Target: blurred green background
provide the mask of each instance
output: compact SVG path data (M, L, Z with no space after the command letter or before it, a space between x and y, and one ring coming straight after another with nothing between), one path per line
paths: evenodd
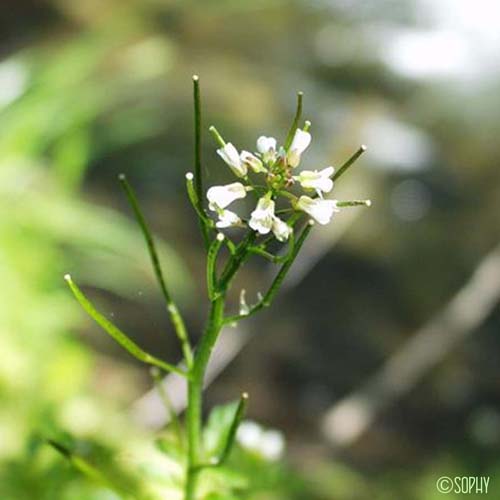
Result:
M83 315L63 283L62 275L69 271L106 313L147 349L174 362L179 352L150 269L145 248L116 181L117 173L125 172L141 198L144 210L162 243L162 258L170 284L195 337L205 316L203 256L194 216L184 194L184 173L192 168L191 74L201 75L205 132L212 122L238 148L252 150L258 135L284 136L294 111L296 90L305 91L305 116L313 122L313 143L303 165L313 168L339 164L363 142L369 151L336 188L336 198L372 197L373 209L340 214L331 226L317 229L293 278L273 308L244 326L250 335L241 353L225 368L206 394L209 406L231 399L243 388L251 393L250 418L283 431L287 442L287 463L263 467L267 474L254 474L246 499L392 499L425 500L442 497L434 485L439 476L490 475L490 497L500 496L500 339L499 278L500 148L500 63L500 8L494 0L378 0L371 2L336 0L210 0L204 1L146 0L4 0L0 6L0 493L0 499L113 499L118 497L79 474L40 438L50 436L73 443L83 455L121 458L110 474L135 492L138 470L159 478L167 470L148 447L154 432L131 416L133 405L152 386L147 371L125 355ZM205 174L208 184L230 178L206 132L203 144ZM251 289L265 288L266 272L258 260L251 264L242 281ZM244 463L247 470L263 465Z

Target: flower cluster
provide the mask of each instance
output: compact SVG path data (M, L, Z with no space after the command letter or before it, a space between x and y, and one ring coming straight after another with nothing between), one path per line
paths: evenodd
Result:
M293 229L277 215L276 202L278 198L287 198L291 203L291 207L280 212L301 211L306 213L320 224L328 224L334 213L339 211L336 200L324 199L322 194L331 192L333 185L332 177L335 169L331 166L318 170L305 170L295 173L295 169L299 166L302 155L311 142L310 123L306 122L303 129L297 128L288 148L278 146L275 138L263 136L258 138L256 146L257 151L253 153L245 150L239 152L232 143L226 143L214 127L210 129L221 146L216 151L240 181L209 188L207 194L210 210L217 214L216 227L221 228L247 225L262 236L272 232L279 241L285 242L289 237ZM249 192L253 192L257 198L256 206L246 221L227 207L237 200L245 198ZM289 189L297 183L307 193L296 197ZM263 177L264 183L255 182L249 174L255 174Z

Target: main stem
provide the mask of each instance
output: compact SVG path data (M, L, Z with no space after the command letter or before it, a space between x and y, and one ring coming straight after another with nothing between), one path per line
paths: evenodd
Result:
M197 349L188 381L187 433L187 440L188 448L186 469L185 500L195 500L197 477L200 471L199 467L200 463L200 453L202 418L202 395L204 378L208 362L217 339L223 324L224 306L225 297L224 294L211 302L209 315L203 336Z

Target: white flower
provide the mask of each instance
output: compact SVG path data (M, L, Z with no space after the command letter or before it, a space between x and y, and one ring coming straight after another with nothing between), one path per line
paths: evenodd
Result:
M257 141L257 148L258 152L262 154L263 161L266 163L269 163L274 161L276 157L277 143L276 139L272 137L260 136Z
M266 153L271 150L272 150L276 151L277 143L276 139L272 137L260 136L257 141L257 150L262 154Z
M215 223L217 228L224 228L242 225L242 221L237 214L229 210L219 210L218 213L219 220Z
M287 240L292 232L292 228L279 218L276 215L273 219L272 230L273 233L278 240L278 241L283 242Z
M331 191L333 187L333 182L331 177L335 169L331 166L320 171L316 170L312 171L304 170L297 176L293 178L298 180L301 185L304 189L314 189L320 196L322 191L323 192L327 193Z
M208 189L207 194L207 198L209 202L209 209L215 211L218 209L223 209L230 205L234 200L245 198L246 194L246 190L242 183L237 182L226 185L220 186L214 186Z
M241 160L237 150L231 143L226 143L224 147L216 150L219 155L226 163L237 177L245 177L247 174L247 167Z
M263 165L261 160L257 157L251 153L247 151L242 151L240 155L240 159L245 165L250 167L255 173L266 172L268 171Z
M309 132L299 129L297 129L289 149L288 156L287 154L288 164L292 167L296 167L300 162L300 158L302 154L307 148L311 141L311 135Z
M274 430L265 430L258 424L252 421L245 421L240 424L237 433L237 440L242 447L250 451L258 454L270 461L276 461L282 457L285 447L285 441L281 432Z
M330 222L334 212L339 212L336 200L313 199L307 196L301 196L295 207L307 213L320 224L324 225Z
M251 213L251 218L249 222L249 226L253 229L261 234L266 234L270 232L275 218L274 211L275 205L274 201L270 199L270 197L266 196L259 199L256 209Z

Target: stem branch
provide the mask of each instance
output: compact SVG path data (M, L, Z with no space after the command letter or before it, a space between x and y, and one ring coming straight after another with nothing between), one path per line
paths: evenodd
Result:
M165 300L166 307L177 336L180 342L184 358L188 369L191 367L193 356L184 321L167 288L156 248L153 237L141 210L136 196L131 186L128 182L124 174L120 174L119 180L125 192L129 202L132 208L136 219L140 226L148 248L149 253L153 266L154 272Z

